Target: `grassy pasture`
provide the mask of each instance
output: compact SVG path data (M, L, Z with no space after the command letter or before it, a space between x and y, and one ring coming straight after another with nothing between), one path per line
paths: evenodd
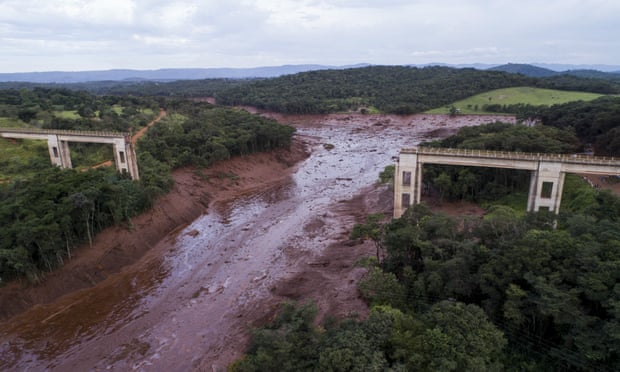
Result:
M444 114L449 113L450 107L454 106L464 114L498 114L484 111L484 105L497 104L503 105L520 104L543 105L550 106L556 104L560 104L577 101L591 101L604 95L601 94L564 91L527 87L516 87L494 90L467 98L442 107L427 111L427 113L438 114Z
M122 115L123 111L124 108L122 106L118 105L114 105L110 108L118 115Z
M50 163L47 143L46 141L28 140L0 138L0 154L3 154L0 158L0 182L4 182L16 178L30 177L31 168L27 165L32 161L37 161L45 164Z
M0 127L8 128L23 127L27 127L27 124L22 121L18 119L7 117L0 117Z
M62 111L54 111L54 116L63 119L67 119L76 120L81 118L81 116L76 112L78 111L73 110L71 111L66 110Z

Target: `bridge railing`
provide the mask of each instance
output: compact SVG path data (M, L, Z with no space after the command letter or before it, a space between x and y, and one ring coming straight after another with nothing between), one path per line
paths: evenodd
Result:
M100 131L76 130L65 130L49 129L27 128L0 128L0 132L9 133L41 134L44 135L68 135L79 136L102 137L125 137L131 135L126 132Z
M416 153L422 155L443 155L457 157L471 157L514 160L562 162L569 163L599 165L611 165L620 166L620 158L593 156L581 154L559 154L537 153L515 152L484 150L461 149L453 148L416 147L418 148L403 148L400 153Z

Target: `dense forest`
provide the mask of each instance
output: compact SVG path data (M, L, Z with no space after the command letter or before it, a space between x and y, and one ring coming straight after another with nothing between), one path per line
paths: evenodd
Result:
M576 198L583 191L591 196L589 207L560 215L557 229L553 229L552 217L544 213L519 217L510 207L500 206L491 209L484 219L462 221L432 212L422 205L411 208L401 218L382 224L370 218L366 225L356 226L353 237L363 236L369 230L378 232L374 237L386 253L385 260L377 264L359 284L360 291L372 307L370 316L364 320L329 321L320 327L314 326L312 306L284 306L277 321L256 330L247 355L232 367L237 371L286 370L332 370L461 371L466 370L513 371L618 370L620 366L618 327L620 321L618 283L620 279L620 224L620 200L607 193L594 193L587 185L576 183L572 192Z
M307 72L273 79L256 81L220 92L217 97L219 103L230 105L249 105L278 112L302 114L311 113L326 113L352 110L356 110L361 107L373 108L385 113L406 114L416 113L442 106L473 95L495 89L519 86L530 86L544 88L602 93L609 94L620 92L620 85L609 81L593 79L585 79L564 75L545 78L531 78L521 75L495 71L483 71L471 69L456 69L444 67L428 67L424 68L389 66L374 66L338 71L321 71Z
M218 107L205 103L145 99L128 97L96 96L87 93L43 88L31 90L0 91L0 123L32 127L68 129L123 130L138 129L154 116L160 105L168 111L168 115L139 141L137 147L140 181L134 181L110 168L71 170L61 170L52 166L49 161L46 147L41 151L0 161L1 171L5 178L0 184L0 282L20 277L37 281L41 273L61 264L77 245L91 241L97 232L108 226L121 223L131 228L131 217L150 207L157 196L167 192L172 185L171 169L184 165L207 166L231 156L288 146L294 129L244 111ZM20 147L20 142L1 139L4 149Z
M535 116L539 118L545 125L574 131L583 143L591 144L594 150L597 155L616 156L620 156L620 97L613 97L602 97L596 100L589 102L576 102L568 104L558 105L539 109Z
M167 118L149 131L145 140L139 143L139 149L153 155L157 160L174 168L185 165L208 166L219 160L224 160L234 156L288 146L295 129L289 126L276 124L273 120L250 114L245 110L241 110L217 108L210 104L179 100L175 100L165 103L169 114Z
M373 239L382 259L372 260L369 273L357 286L372 309L367 319L329 320L317 327L314 322L316 307L312 304L284 304L276 321L255 330L248 353L231 367L233 371L292 370L498 371L585 370L610 371L620 369L620 291L620 199L608 192L594 189L578 177L568 175L560 216L545 212L523 214L497 202L489 208L484 218L454 218L432 212L423 204L409 208L401 218L387 221L383 214L373 214L352 229L351 239ZM494 124L485 127L464 129L443 143L461 146L530 150L550 146L559 151L575 147L575 136L555 128L541 129ZM478 183L472 187L473 194L480 194L483 189Z

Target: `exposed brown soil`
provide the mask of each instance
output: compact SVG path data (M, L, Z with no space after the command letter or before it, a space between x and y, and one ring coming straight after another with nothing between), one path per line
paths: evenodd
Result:
M135 218L126 226L119 226L106 229L97 235L91 247L87 244L74 250L71 259L67 260L64 266L48 274L37 284L31 284L25 281L9 283L0 288L0 319L6 319L35 305L49 303L66 294L95 285L125 266L138 260L152 247L168 236L172 237L185 226L207 211L209 203L231 199L277 182L289 175L294 164L308 156L306 144L299 140L294 142L289 150L281 150L236 158L222 162L206 170L187 168L177 170L172 174L176 184L171 192L157 200L155 207L149 211Z
M586 175L579 175L586 179L593 187L603 189L609 190L615 195L620 196L620 179L613 176Z

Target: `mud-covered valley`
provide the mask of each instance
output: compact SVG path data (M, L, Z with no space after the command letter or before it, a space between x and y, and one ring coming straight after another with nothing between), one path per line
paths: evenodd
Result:
M321 116L292 116L265 114L298 129L292 149L233 159L206 170L182 169L174 173L176 185L172 192L159 200L151 211L132 220L131 225L108 229L98 236L93 246L79 249L72 260L34 287L16 283L0 288L0 302L3 320L0 333L0 367L4 370L192 370L219 370L241 355L247 343L250 329L273 316L279 303L286 300L316 301L321 316L365 315L366 307L357 294L356 283L366 270L354 264L360 257L374 255L374 246L348 240L351 228L367 214L379 211L391 213L392 194L388 187L376 185L378 174L397 155L400 148L415 145L421 141L446 136L463 126L515 119L509 117L424 115L407 116L344 114ZM476 213L472 206L466 206L461 213Z

